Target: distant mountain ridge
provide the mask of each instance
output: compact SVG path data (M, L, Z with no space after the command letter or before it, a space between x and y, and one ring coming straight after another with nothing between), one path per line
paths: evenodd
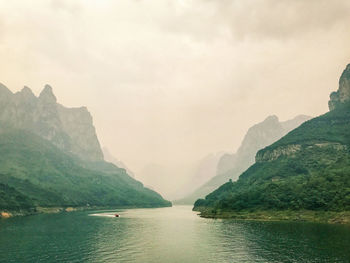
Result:
M0 133L0 186L0 211L3 209L11 211L39 207L87 207L91 206L108 207L153 207L168 206L172 204L165 200L157 193L146 188L139 182L130 177L124 169L119 168L112 164L104 162L93 162L83 161L79 158L66 153L48 141L28 131L9 129Z
M102 149L104 157L104 160L108 162L112 163L118 167L121 168L125 169L128 175L134 178L135 178L135 176L133 172L121 161L114 157L110 152L107 147L103 147Z
M255 155L257 151L276 141L285 135L292 130L311 118L310 116L303 115L299 115L292 119L282 122L281 123L276 115L271 115L262 122L255 125L250 128L244 138L239 148L235 154L231 156L231 161L228 166L226 159L228 158L225 155L225 159L220 159L217 169L217 174L219 175L225 173L234 168L239 164L245 167L248 167L255 162ZM235 175L237 176L230 179L236 180L239 175Z
M350 211L350 95L350 63L343 72L339 80L339 87L337 92L333 92L330 96L329 106L330 112L307 121L274 143L260 150L256 155L256 163L241 174L237 182L227 182L203 199L198 199L195 203L194 210L202 211L203 215L220 217L225 213L230 216L234 216L241 212L247 214L251 213L255 216L254 211L299 211L303 210L318 211L330 211L337 212ZM334 218L330 219L324 218L328 220L350 222L350 218Z
M190 175L189 179L185 184L183 187L183 195L187 194L192 194L192 192L200 187L209 180L216 174L217 166L219 161L225 153L223 152L218 152L216 153L212 153L207 155L201 159L194 165ZM175 199L174 204L180 204L182 200L176 200Z
M280 122L277 116L273 115L268 117L263 121L249 128L237 152L233 154L224 154L219 161L217 167L216 175L190 195L181 200L177 201L180 203L191 204L197 199L205 196L226 182L230 179L234 181L237 180L238 176L251 165L255 162L255 156L258 151L259 150L276 141L285 135L290 131L311 118L311 117L304 115L300 115L288 121Z
M67 108L57 103L51 87L46 85L39 97L35 96L30 89L26 87L14 94L3 85L0 85L0 210L11 211L30 210L35 211L36 207L88 207L92 206L103 207L156 207L171 206L170 202L164 199L157 193L144 187L142 183L134 179L127 174L126 170L111 163L105 162L90 114L85 107L77 108Z
M93 161L103 161L103 154L93 125L92 118L86 107L74 108L67 108L57 103L56 97L53 93L51 86L46 85L37 98L28 87L24 87L21 91L13 94L9 89L0 83L0 122L9 126L15 129L20 129L32 132L48 140L61 149L68 153L73 154L84 160Z

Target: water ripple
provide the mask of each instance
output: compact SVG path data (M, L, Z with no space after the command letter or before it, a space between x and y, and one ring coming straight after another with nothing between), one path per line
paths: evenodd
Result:
M217 220L201 218L191 211L190 207L176 207L172 208L125 210L121 211L79 212L50 215L42 215L4 220L0 221L0 262L171 262L303 262L349 262L350 228L345 226L327 225L302 223L254 222L249 222L230 220ZM114 213L121 214L119 218L114 217Z

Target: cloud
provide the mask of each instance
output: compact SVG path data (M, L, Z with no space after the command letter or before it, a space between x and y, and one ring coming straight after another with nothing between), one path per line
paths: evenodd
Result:
M331 28L349 21L350 2L346 0L337 0L333 1L323 0L315 0L305 1L299 0L293 1L281 0L223 0L219 1L211 0L184 1L190 3L182 8L173 10L173 16L170 16L168 21L161 23L165 31L170 31L174 33L182 33L200 40L207 41L211 41L219 37L229 37L233 41L243 41L247 38L260 39L282 39L286 40L306 34L313 34L319 31L326 33Z
M117 158L129 164L131 170L140 171L149 163L156 163L165 168L169 184L164 189L175 187L175 181L185 181L185 172L174 172L174 167L181 166L184 170L201 157L220 150L235 151L248 127L275 113L283 120L299 114L317 115L326 111L329 93L336 88L340 72L350 60L349 1L336 1L312 0L305 1L239 0L180 0L141 0L137 1L87 0L74 1L64 0L37 0L33 2L22 0L2 1L0 12L0 81L15 91L27 84L38 94L45 83L50 83L53 87L59 102L68 106L87 106L93 115L101 142L108 147ZM179 180L169 180L178 175Z
M61 0L51 0L50 2L51 8L53 12L58 12L63 11L76 16L80 14L83 8L83 6L81 2L77 1Z

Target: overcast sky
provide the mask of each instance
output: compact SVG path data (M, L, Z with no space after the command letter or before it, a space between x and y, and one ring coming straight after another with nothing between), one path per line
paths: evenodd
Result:
M272 114L278 115L282 121L300 114L316 116L326 112L329 93L336 89L340 73L350 61L350 1L346 0L215 0L120 0L116 1L98 0L38 0L32 1L0 0L0 81L13 91L17 91L27 84L37 95L46 83L51 84L59 102L67 106L87 106L92 114L101 144L108 147L113 155L124 162L141 178L145 166L161 165L168 185L160 192L166 194L187 176L183 169L211 152L236 150L248 128Z

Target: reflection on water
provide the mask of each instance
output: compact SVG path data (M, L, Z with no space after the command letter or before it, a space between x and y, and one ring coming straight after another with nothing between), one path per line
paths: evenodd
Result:
M242 221L202 219L192 212L190 207L180 207L152 209L138 209L117 211L122 217L114 217L115 211L89 212L79 212L59 214L50 214L0 220L0 262L350 262L350 230L349 226L302 223L270 222L246 222Z

